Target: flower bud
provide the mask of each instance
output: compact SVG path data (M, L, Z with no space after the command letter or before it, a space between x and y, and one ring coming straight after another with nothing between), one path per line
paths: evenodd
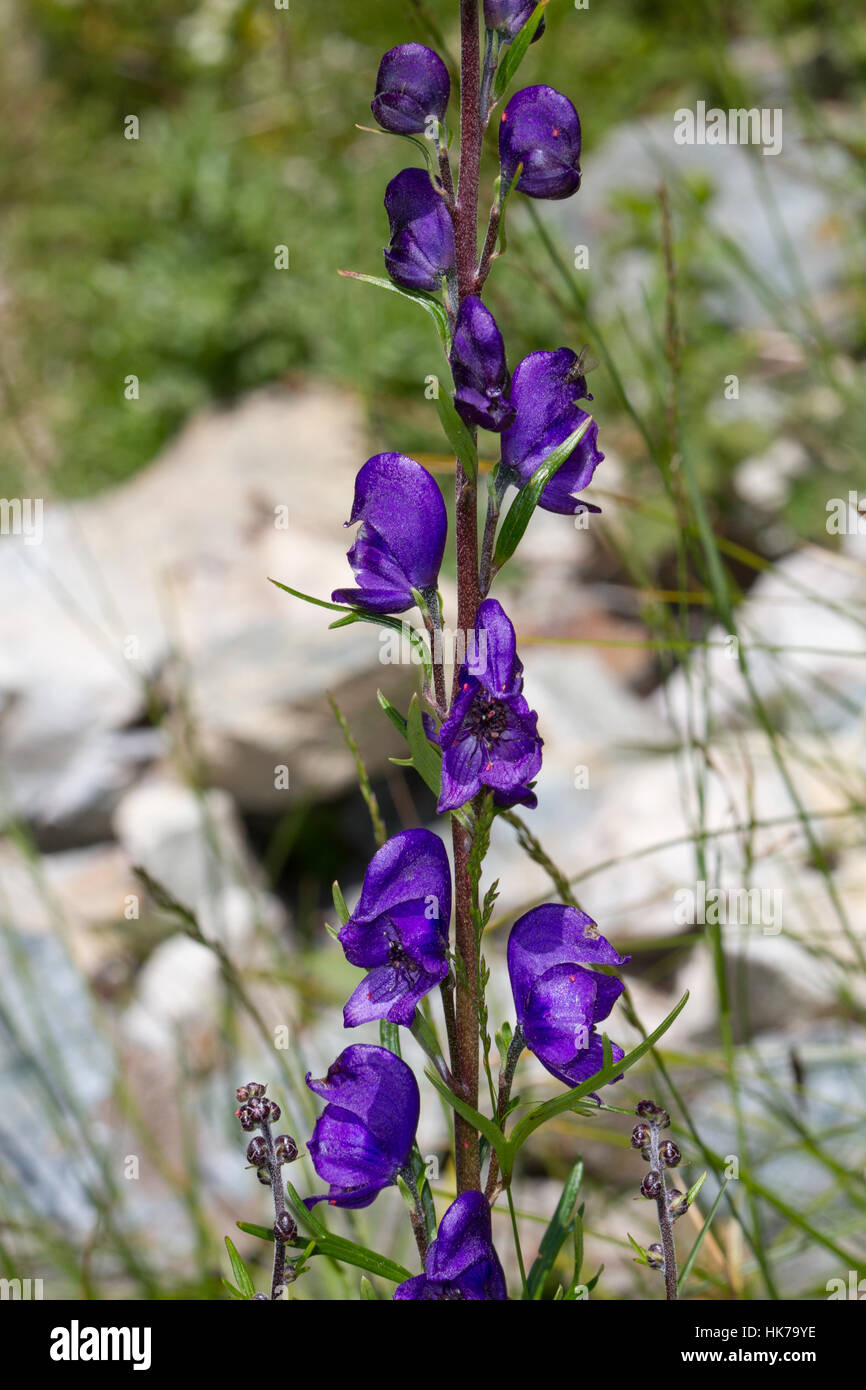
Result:
M676 1167L681 1162L681 1153L677 1145L672 1141L668 1140L661 1144L659 1148L659 1155L662 1166L668 1168Z
M294 1138L290 1135L284 1134L276 1137L275 1142L276 1154L278 1161L282 1164L290 1163L296 1160L298 1156L298 1147Z
M524 26L536 7L536 0L484 0L484 16L486 28L498 31L504 42L511 42ZM543 16L533 36L532 43L540 39L545 27L545 20Z
M259 1099L254 1099L249 1102L245 1108L248 1114L256 1125L268 1117L269 1107L269 1102Z
M258 1167L262 1166L266 1162L268 1155L268 1147L264 1138L260 1136L255 1136L250 1142L247 1148L246 1155L248 1162Z
M676 1219L685 1214L689 1207L689 1203L687 1198L679 1189L673 1188L668 1191L667 1203L669 1213L672 1219Z
M375 96L370 107L379 125L390 132L404 135L425 134L429 117L443 122L450 95L450 78L445 64L433 50L419 43L408 43L393 48L384 55L379 66Z
M648 1146L651 1138L651 1133L648 1125L644 1123L635 1126L632 1132L630 1141L631 1145L634 1149L642 1150Z
M291 1214L287 1210L283 1210L276 1218L273 1228L275 1239L280 1242L286 1242L294 1239L297 1233L297 1225Z
M561 199L571 196L580 187L580 169L581 133L578 113L569 99L551 87L542 85L522 89L513 96L502 114L499 132L499 149L503 183L511 184L521 164L523 169L515 188L529 197L544 199Z
M662 1246L658 1243L654 1243L647 1247L648 1263L650 1268L657 1269L662 1269L664 1266L664 1254Z
M662 1184L661 1176L658 1170L652 1169L645 1176L641 1184L640 1189L641 1194L647 1198L655 1198L661 1190Z
M651 1120L655 1117L658 1107L650 1100L646 1099L638 1102L635 1108L635 1114L640 1117L646 1119Z
M271 1177L269 1169L263 1166L257 1170L257 1177L259 1182L263 1185L271 1186Z
M456 322L450 360L455 387L454 405L462 419L471 426L478 426L499 433L513 420L515 412L507 399L510 382L502 336L493 316L478 296L467 296L460 305Z
M251 1115L249 1105L244 1105L235 1113L244 1131L248 1132L253 1130L257 1127L258 1121Z
M246 1087L250 1099L260 1098L265 1095L267 1087L265 1083L249 1082Z
M237 1088L236 1095L238 1102L243 1103L247 1101L250 1097L249 1088L248 1086L242 1086Z
M440 290L443 275L457 266L453 221L441 195L434 187L427 172L416 167L402 170L388 185L384 202L390 225L390 244L385 253L386 268L391 279L402 288L435 292Z
M277 1122L281 1117L281 1109L279 1105L273 1101L265 1102L268 1107L267 1116L268 1119L273 1122Z

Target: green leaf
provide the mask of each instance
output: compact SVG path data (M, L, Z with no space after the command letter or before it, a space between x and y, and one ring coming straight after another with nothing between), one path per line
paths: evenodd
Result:
M688 1190L686 1194L686 1200L689 1207L698 1194L707 1178L708 1174L706 1169L692 1186Z
M493 563L494 573L498 572L514 553L526 530L545 488L571 454L593 423L593 418L589 415L573 433L550 453L534 471L529 481L521 488L508 511L496 541Z
M657 1028L632 1051L617 1062L613 1062L594 1076L562 1095L537 1107L521 1120L512 1132L509 1143L512 1150L511 1161L508 1167L503 1163L503 1175L510 1174L513 1158L532 1133L546 1121L570 1110L586 1096L593 1093L633 1066L648 1052L670 1027L685 1006L689 996L687 991L675 1007Z
M448 391L438 394L434 399L444 432L467 475L473 478L477 478L478 464L477 447L469 430L455 408L451 395Z
M269 1227L247 1222L239 1221L236 1223L239 1230L268 1242L273 1243L274 1238L273 1229Z
M269 582L283 591L312 605L338 612L351 616L355 615L355 610L343 605L339 605L329 601L322 600L286 585L270 577Z
M424 728L422 713L418 697L416 693L412 698L408 710L406 736L412 756L412 765L438 799L441 794L441 751L431 744Z
M635 1262L645 1266L649 1266L649 1258L647 1250L639 1244L631 1234L627 1232L627 1237L632 1247L637 1253L634 1263Z
M450 331L447 315L443 305L436 298L422 291L409 291L398 286L388 279L340 269L337 273L343 277L372 284L408 299L418 304L430 314L436 324L442 346L447 356L450 350Z
M256 1291L253 1281L243 1261L230 1238L226 1235L225 1242L232 1268L233 1273L239 1292L239 1297L246 1300L252 1299Z
M377 690L377 700L380 706L384 711L391 722L404 738L406 735L406 720L381 690Z
M574 1218L577 1199L583 1175L583 1159L577 1159L565 1184L555 1212L542 1237L538 1254L529 1272L527 1285L529 1300L540 1301L546 1280L567 1238L574 1231Z
M342 926L345 926L349 919L350 913L339 885L339 882L335 879L332 885L332 897L335 911Z
M362 1276L360 1283L360 1297L361 1301L378 1301L378 1297L372 1285L366 1276Z
M541 0L515 39L505 52L505 56L500 62L494 82L494 98L498 101L504 93L521 65L543 16L548 0Z
M223 1277L221 1281L224 1286L228 1291L232 1299L236 1301L247 1301L245 1297L230 1281Z
M399 1026L382 1018L379 1026L381 1046L397 1056L401 1057Z

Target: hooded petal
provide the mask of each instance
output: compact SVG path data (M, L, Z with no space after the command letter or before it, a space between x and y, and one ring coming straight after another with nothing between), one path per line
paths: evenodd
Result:
M484 0L484 10L485 26L490 29L499 30L508 41L512 40L523 27L536 7L536 0ZM545 27L545 21L543 17L533 37L532 43L540 39Z
M456 321L450 359L455 387L455 407L467 423L499 432L513 417L514 412L507 399L509 380L502 336L493 316L478 296L468 296L461 302Z
M594 1026L606 1018L623 989L621 980L583 968L587 965L622 965L627 963L598 931L591 919L576 908L548 903L524 915L513 925L508 944L508 966L517 1017L531 1050L552 1074L572 1087L599 1071L603 1063L602 1042ZM614 1059L622 1058L623 1050L612 1044Z
M479 605L475 622L475 639L472 651L467 652L466 673L479 681L493 694L502 695L510 693L514 685L516 670L516 637L514 628L499 602L488 598Z
M577 112L569 99L551 87L542 85L522 89L513 96L502 114L499 132L499 148L503 180L511 182L520 164L524 167L515 188L531 197L546 199L563 199L576 192L580 184L581 129Z
M508 966L518 1011L538 977L554 966L564 964L608 965L623 966L631 957L622 957L598 931L596 925L588 915L573 907L557 904L545 904L521 916L512 926L508 946Z
M538 466L587 419L587 413L577 405L577 400L587 395L585 377L577 375L579 359L571 350L563 348L553 352L541 351L530 354L519 363L513 378L511 399L516 411L514 421L502 435L503 463L519 477L521 485L529 481ZM540 503L544 509L571 515L582 508L575 495L588 485L596 468L605 456L597 448L598 431L595 421L544 490Z
M359 901L350 919L354 923L368 923L396 907L433 896L438 900L438 919L447 933L451 907L451 883L449 862L443 843L437 835L426 829L412 829L395 834L376 852L367 868Z
M441 195L437 192L426 170L411 168L402 171L388 185L385 197L385 206L389 219L391 242L385 253L386 268L394 282L406 288L435 292L441 289L441 277L456 266L456 256L453 221Z
M418 1122L420 1099L417 1083L409 1066L385 1048L359 1043L343 1050L322 1080L305 1079L309 1088L329 1102L316 1126L309 1148L317 1173L332 1185L327 1199L338 1205L367 1206L380 1188L394 1182L397 1171L407 1163Z
M492 1242L491 1208L480 1191L467 1191L457 1197L442 1217L436 1238L430 1245L425 1262L425 1273L399 1285L393 1296L397 1301L462 1299L473 1301L507 1299L507 1293L503 1271Z
M362 522L358 537L347 555L360 585L359 590L335 590L334 602L360 595L359 604L377 612L402 611L414 605L411 589L435 588L447 534L447 513L440 489L431 475L415 460L395 452L372 456L357 474L352 512L347 525Z
M397 134L424 134L429 116L443 121L450 96L450 80L447 68L436 52L420 43L408 43L393 48L383 55L378 71L376 93L371 105L374 116L383 128Z

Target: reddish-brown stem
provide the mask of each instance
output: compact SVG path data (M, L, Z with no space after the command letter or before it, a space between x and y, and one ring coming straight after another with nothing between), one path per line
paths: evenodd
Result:
M481 81L478 0L460 0L461 30L460 118L460 151L455 230L459 293L461 300L474 292L477 261L477 217L482 139L483 135L480 86Z
M455 939L457 955L462 963L456 994L457 1070L465 1100L477 1109L479 1080L479 1039L477 985L477 956L472 908L472 890L468 866L472 842L471 834L452 817L456 911L455 916ZM480 1168L478 1134L474 1127L455 1114L455 1161L458 1193L480 1187Z
M459 300L475 292L478 248L478 196L483 129L480 87L481 83L478 0L460 0L461 34L460 123L460 157L456 207L454 216ZM456 1072L466 1102L477 1109L479 1078L479 1039L477 982L477 952L473 911L473 889L468 868L473 836L452 817L455 890L455 950L460 964L456 994ZM467 637L472 630L480 600L476 482L457 461L455 511L458 595L458 629ZM480 1166L477 1130L459 1116L455 1116L455 1161L458 1193L480 1187Z

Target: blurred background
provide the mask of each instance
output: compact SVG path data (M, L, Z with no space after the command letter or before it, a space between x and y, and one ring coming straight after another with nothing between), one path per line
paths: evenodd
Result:
M424 379L445 369L430 320L403 299L338 277L339 267L381 276L385 183L417 153L365 126L380 53L412 38L457 50L453 3L296 1L285 11L261 0L3 0L0 4L0 497L41 501L38 537L5 509L0 562L0 1276L43 1280L45 1298L220 1298L230 1233L264 1289L270 1251L234 1222L268 1222L269 1196L246 1165L233 1088L264 1079L302 1146L318 1112L302 1074L322 1074L345 1043L340 1007L358 978L326 931L335 876L351 905L376 839L332 696L362 758L387 831L435 822L435 808L375 700L377 687L404 709L418 671L385 663L375 628L328 632L326 615L269 586L268 576L323 598L347 579L345 521L358 466L382 448L414 453L448 485L449 464ZM786 0L574 6L550 0L547 35L528 54L520 83L551 82L576 101L584 129L583 188L565 204L510 202L507 250L487 290L514 364L533 349L588 345L603 462L591 492L604 511L585 528L540 512L497 592L513 616L546 748L537 809L521 826L498 822L486 880L503 878L488 943L493 1027L511 1016L503 944L517 910L571 893L632 963L613 1038L631 1046L689 989L691 1000L656 1052L604 1098L625 1111L646 1094L670 1107L688 1182L710 1170L698 1203L676 1229L683 1259L726 1183L689 1279L693 1298L816 1299L866 1265L866 901L864 743L866 525L863 398L866 352L864 71L866 24L857 4ZM553 1122L524 1149L516 1189L524 1253L531 1259L569 1169L583 1155L587 1280L604 1264L593 1298L660 1298L659 1277L634 1264L628 1238L653 1239L625 1114ZM782 150L674 143L675 111L697 104L783 110ZM335 1228L411 1264L409 1229L396 1190L361 1214L328 1214ZM764 890L771 916L693 923L681 908L699 889ZM358 1298L358 1277L316 1257L292 1291L299 1298ZM443 1111L425 1101L419 1146L441 1164L434 1186L443 1207L453 1189ZM523 1103L558 1093L558 1084L526 1057L517 1083ZM302 1193L322 1188L303 1158L289 1173ZM499 1246L513 1269L508 1215L496 1214ZM548 1292L572 1275L565 1254Z

